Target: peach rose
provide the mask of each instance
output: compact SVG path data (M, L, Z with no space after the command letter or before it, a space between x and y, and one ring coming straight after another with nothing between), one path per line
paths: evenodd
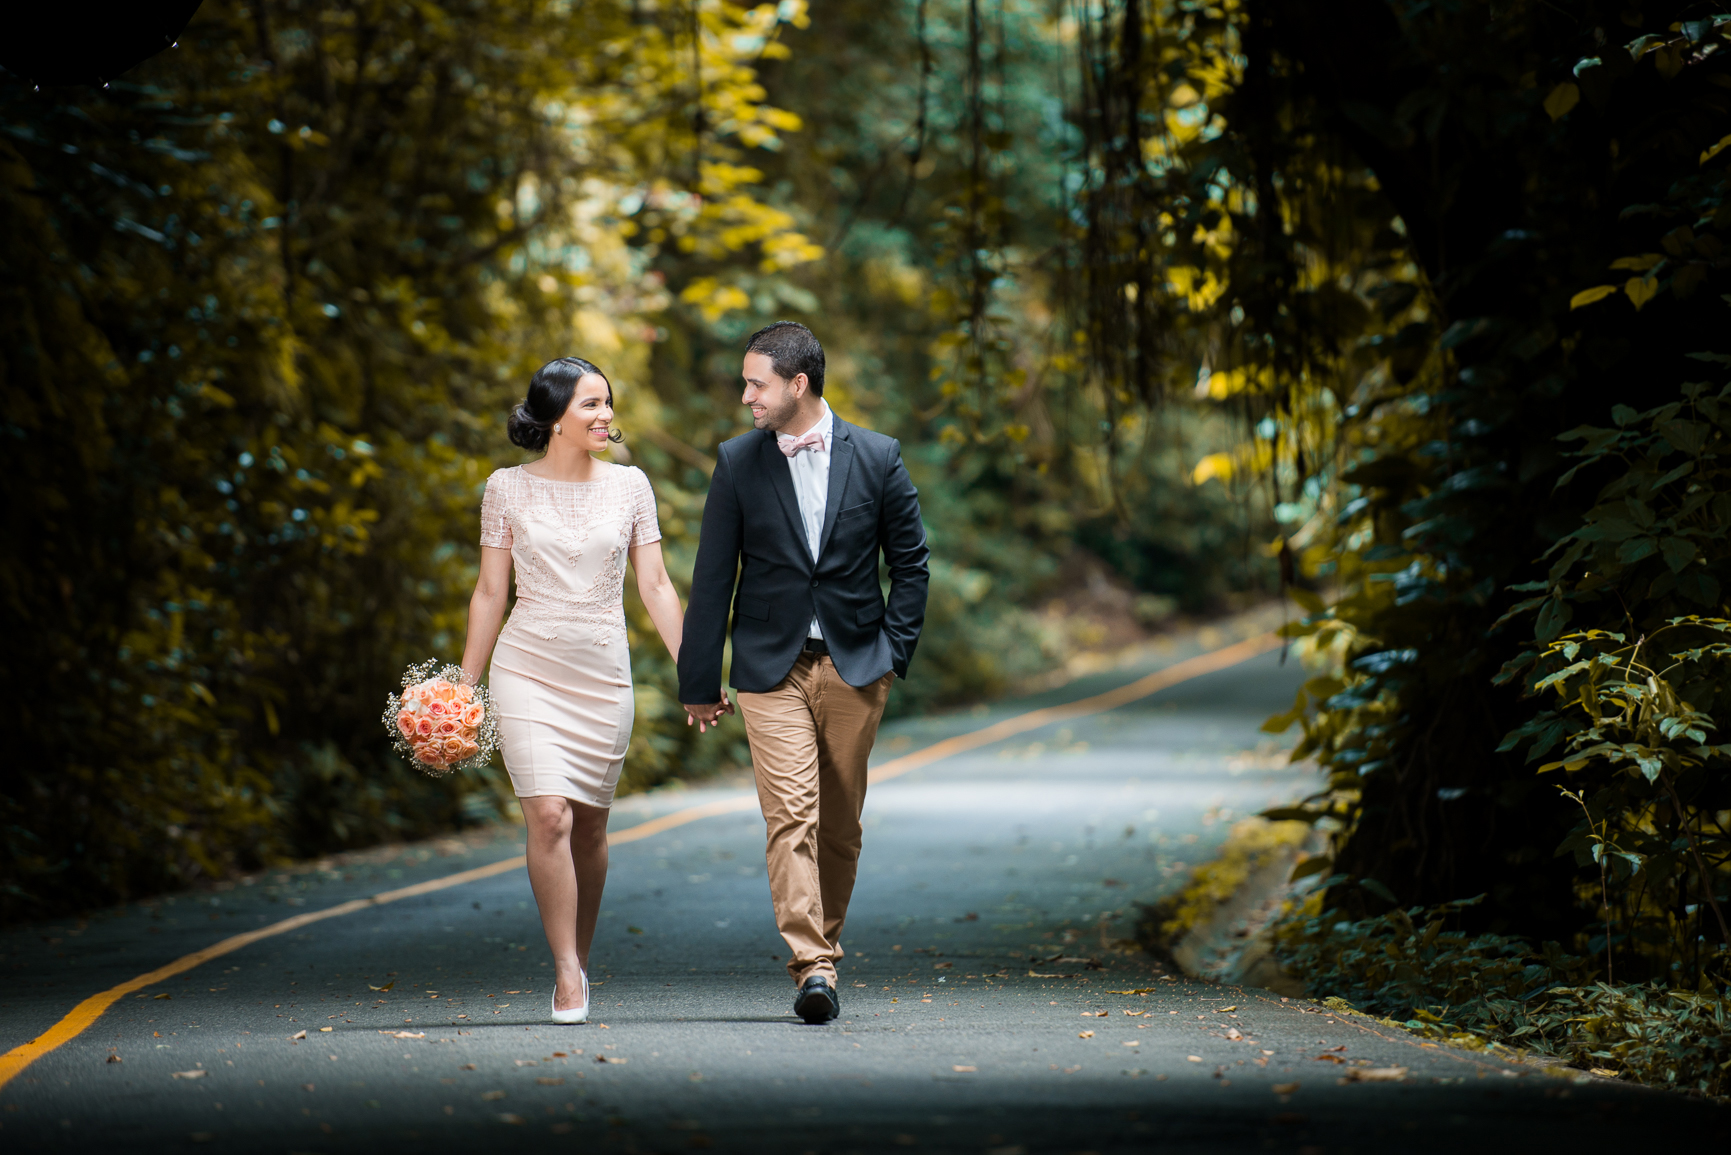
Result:
M461 753L465 744L461 738L451 736L445 738L443 744L444 756L448 759L455 760Z
M459 684L456 688L454 699L458 702L466 704L473 701L474 695L473 687L466 684Z
M415 729L416 734L424 738L432 735L434 727L434 721L429 717L424 716L416 720Z
M456 734L461 727L455 719L447 718L438 722L434 728L434 734L441 737L446 737Z
M478 703L471 703L465 707L461 715L461 721L464 726L472 729L480 724L484 717L484 708Z
M445 703L435 699L426 704L426 712L434 718L439 718L445 716L448 712L448 707Z
M456 687L448 681L440 679L434 684L434 696L439 702L448 703L454 700L456 692Z
M412 712L405 710L398 714L397 721L400 730L405 737L414 735L415 729L415 718Z

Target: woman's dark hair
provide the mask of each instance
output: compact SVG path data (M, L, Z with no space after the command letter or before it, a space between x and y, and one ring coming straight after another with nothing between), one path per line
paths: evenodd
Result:
M548 446L553 425L562 419L582 378L592 374L600 376L607 385L607 404L612 408L613 400L610 380L592 363L579 357L562 357L544 365L532 376L526 398L511 414L508 420L508 435L513 444L532 451L544 451ZM625 436L614 428L609 432L608 441L621 443Z

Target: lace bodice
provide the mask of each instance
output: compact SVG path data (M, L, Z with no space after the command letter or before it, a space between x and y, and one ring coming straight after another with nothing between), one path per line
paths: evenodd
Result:
M557 640L559 626L574 622L592 627L596 645L624 636L623 585L629 548L661 540L652 487L640 468L603 465L600 476L588 482L558 482L535 477L519 466L498 470L488 480L482 506L480 544L511 550L518 599L504 630L525 629L547 640Z

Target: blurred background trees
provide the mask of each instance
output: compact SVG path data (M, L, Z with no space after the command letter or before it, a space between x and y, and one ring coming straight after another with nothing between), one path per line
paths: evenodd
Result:
M387 5L349 0L206 1L176 47L101 90L0 85L0 434L8 447L0 599L19 709L0 793L0 909L8 918L98 903L275 861L487 820L509 799L500 774L429 782L394 759L376 721L380 701L409 662L458 649L474 564L478 494L491 469L523 459L503 439L503 418L536 365L569 352L596 359L616 381L627 458L655 481L675 578L688 571L715 443L740 431L737 348L746 332L777 316L810 322L830 349L830 402L847 417L903 438L939 555L916 692L926 707L996 694L1106 634L1069 625L1106 590L1118 642L1178 610L1208 611L1273 585L1257 507L1189 479L1196 459L1229 448L1232 426L1204 408L1127 409L1090 371L1065 307L1077 273L1072 58L1060 14L1042 4L917 0L881 5L573 3ZM682 724L667 663L633 604L640 698L627 789L746 762L742 737L697 742Z

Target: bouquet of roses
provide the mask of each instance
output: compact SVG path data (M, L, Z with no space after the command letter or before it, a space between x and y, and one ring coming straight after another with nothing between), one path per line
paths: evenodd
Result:
M450 663L435 673L436 658L409 668L402 677L403 692L390 694L382 720L392 735L395 748L420 770L437 778L455 770L477 768L488 763L499 745L495 712L483 688L465 683L462 668Z

